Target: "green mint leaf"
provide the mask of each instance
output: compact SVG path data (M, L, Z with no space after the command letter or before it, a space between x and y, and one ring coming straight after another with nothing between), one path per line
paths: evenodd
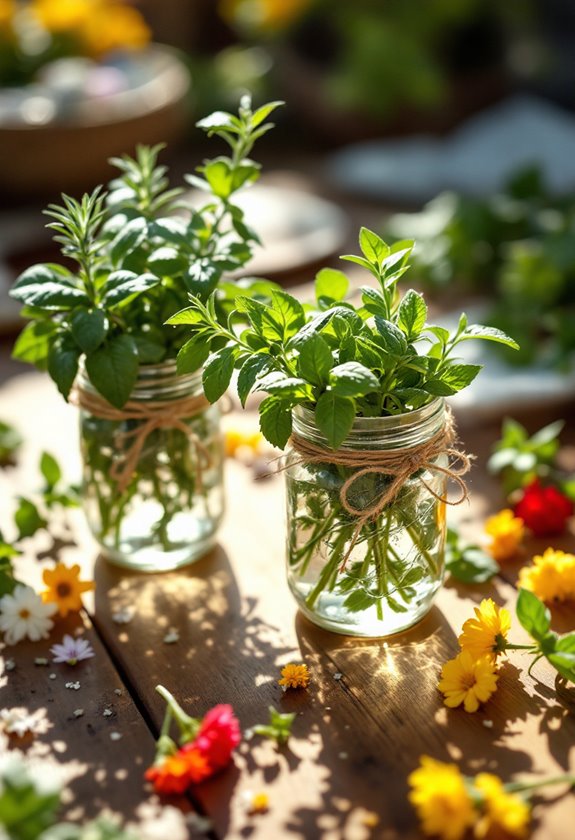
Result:
M153 251L148 258L148 267L153 274L159 277L173 277L183 272L187 266L187 260L179 252L175 246L163 246Z
M250 122L252 128L255 128L265 121L270 114L279 107L283 106L285 103L279 100L267 103L256 110L251 117Z
M239 371L237 383L237 391L242 407L244 407L247 399L259 377L263 376L269 372L273 364L271 357L267 354L262 353L258 353L247 358Z
M122 408L129 398L137 379L139 363L136 341L130 336L126 335L120 335L111 339L93 353L86 356L86 370L90 380L98 392L116 408Z
M160 279L149 273L139 275L134 272L125 270L118 270L111 273L105 283L102 290L103 294L102 301L104 307L111 309L116 307L125 305L139 295L158 285Z
M299 375L314 385L321 386L327 384L330 371L333 364L333 358L332 353L326 340L322 338L319 334L313 333L304 342L300 344L297 362L297 368Z
M128 221L121 229L111 244L110 249L110 255L114 266L118 266L122 264L126 257L139 247L147 238L148 234L148 225L147 220L141 217L137 217Z
M12 354L13 358L35 365L41 369L45 369L51 344L58 332L58 326L52 321L38 321L29 323L23 330L18 337L15 343Z
M203 371L202 379L204 391L206 397L210 403L215 403L226 391L229 386L234 368L235 359L237 354L236 348L231 346L226 346L211 354L207 361Z
M34 503L28 499L20 496L19 504L14 516L14 520L18 531L18 540L33 536L39 530L47 526L46 520L42 517Z
M74 342L67 336L60 336L51 345L48 356L48 371L58 388L63 397L67 400L78 370L78 363L80 354Z
M341 271L329 268L323 268L317 274L315 278L315 293L318 303L323 304L327 306L334 302L342 301L346 297L349 287L349 281L346 275Z
M192 306L179 311L166 320L165 325L196 325L204 322L205 318L204 313L198 310L196 307Z
M260 405L259 409L260 419L260 429L265 438L269 441L271 445L283 450L292 432L292 426L291 403L278 397L270 396L264 399Z
M560 644L561 639L555 648L555 652L547 654L546 657L550 663L559 673L563 677L570 682L575 682L575 650L570 650L560 651L557 646Z
M366 259L372 264L379 266L390 253L390 248L382 239L382 238L372 231L364 227L360 229L359 244L362 252Z
M348 361L333 368L330 375L330 383L332 392L340 396L347 397L360 397L380 389L380 384L379 380L371 370L358 362L354 361Z
M284 338L284 323L283 316L278 313L265 304L257 300L243 296L239 296L236 301L237 310L244 313L248 316L250 323L256 333L269 341L275 342L276 341L281 342Z
M405 333L409 341L410 340L416 339L421 333L425 325L427 314L427 307L422 295L413 290L409 290L402 299L398 311L398 325Z
M469 546L459 551L446 551L446 568L455 579L468 584L482 583L490 579L500 571L498 564L490 555L475 546Z
M294 377L289 377L285 373L277 371L273 371L258 379L257 389L275 395L296 400L313 400L313 393L310 384L303 379Z
M374 320L377 331L383 341L383 346L391 355L400 356L407 351L407 341L402 331L394 324L390 321L376 315Z
M206 361L210 353L210 344L202 335L191 339L182 346L178 353L176 360L176 366L178 375L188 374L197 371Z
M55 264L36 264L25 270L20 276L10 291L10 296L27 305L50 311L62 311L72 309L79 305L90 305L90 300L84 291L76 286L74 278L67 269Z
M163 244L167 243L177 247L184 253L190 250L189 236L186 223L183 219L175 217L166 217L154 220L149 227L149 236L161 240Z
M233 190L233 173L230 159L221 157L210 161L202 168L204 176L209 184L214 195L225 200L230 196Z
M517 602L516 611L517 617L524 629L537 641L542 642L550 631L550 627L551 615L549 610L542 601L531 592L525 589L520 589Z
M72 336L77 344L83 352L88 353L92 352L100 346L104 340L106 336L108 328L108 320L102 311L98 309L89 310L89 309L80 308L73 311L70 323Z
M439 396L448 396L456 393L469 385L475 378L483 367L481 365L459 364L453 364L440 371L440 377L431 379L422 385L422 388L431 394Z
M305 324L305 314L302 305L293 297L284 291L274 290L271 295L271 308L275 317L275 321L283 327L282 341L286 341L299 331Z
M378 316L383 319L387 319L389 313L388 306L381 292L370 287L362 287L362 302L366 310L371 314Z
M465 327L457 339L457 343L467 340L478 339L487 340L503 344L513 349L518 350L519 346L516 341L498 329L481 325L471 325Z
M329 446L333 449L337 449L349 434L355 419L355 406L352 399L340 396L329 390L321 395L317 402L315 410L315 419L318 427L327 439Z
M218 265L208 258L201 258L192 262L184 273L183 278L187 289L195 296L205 299L214 291L222 274L222 270Z
M46 482L46 488L48 491L52 491L62 478L61 469L56 459L49 452L44 452L41 454L40 465L40 470Z

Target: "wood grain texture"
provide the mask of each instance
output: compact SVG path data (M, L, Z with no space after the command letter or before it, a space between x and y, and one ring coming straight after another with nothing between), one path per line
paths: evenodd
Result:
M298 712L289 749L278 750L269 742L255 739L242 745L234 766L195 792L213 821L217 837L293 838L413 838L419 836L414 815L408 804L406 778L424 752L442 760L456 760L466 773L489 770L507 779L562 772L575 764L575 700L572 690L557 685L551 668L540 662L530 679L520 653L513 654L503 669L498 692L485 708L474 716L444 707L436 687L440 665L456 653L459 628L482 597L489 596L513 608L517 594L513 585L519 563L505 569L503 576L481 587L446 585L429 616L410 632L387 640L361 641L321 631L299 616L285 584L283 487L281 477L255 482L246 468L230 462L227 472L228 511L217 550L186 570L161 576L126 573L109 565L83 535L83 549L67 548L87 569L93 564L97 590L90 618L129 689L137 696L154 728L159 726L164 708L153 687L160 681L176 694L190 713L198 715L217 702L232 702L244 729L265 720L270 703L281 710ZM497 486L484 475L484 453L497 436L496 425L464 430L464 443L482 455L471 477L472 506L457 513L469 535L477 535L486 514L502 506ZM575 799L550 789L535 808L534 839L566 840L565 828L575 820ZM66 458L73 470L73 413L62 411L50 384L32 376L46 417L58 416L48 448ZM313 677L309 690L283 694L277 683L280 667L288 661L307 661ZM247 791L267 791L271 807L266 815L248 816L242 799ZM131 623L121 626L111 621L111 614L124 605L135 609ZM572 610L553 611L558 630L574 626ZM172 626L181 636L175 645L162 641ZM521 642L525 637L514 622L513 639ZM376 828L369 826L372 811L380 818ZM86 749L83 738L73 748Z

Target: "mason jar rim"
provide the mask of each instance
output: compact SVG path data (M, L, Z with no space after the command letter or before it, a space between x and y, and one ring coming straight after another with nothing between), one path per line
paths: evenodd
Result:
M176 396L180 394L198 390L202 387L202 368L192 373L186 374L178 374L176 360L172 358L160 363L138 365L138 375L131 396L137 399L156 398L163 395L165 391L172 393ZM79 362L78 377L81 386L89 390L96 391L87 371L84 356Z
M445 421L445 413L446 405L443 397L437 397L421 408L399 414L379 417L356 417L348 435L342 443L340 448L354 448L364 445L380 445L384 448L410 446L422 442L431 437L440 429ZM328 448L327 440L317 426L313 409L298 405L291 410L294 423L294 432Z

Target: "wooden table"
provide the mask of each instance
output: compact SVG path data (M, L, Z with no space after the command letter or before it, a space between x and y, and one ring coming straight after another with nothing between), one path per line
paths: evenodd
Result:
M197 716L220 701L232 703L244 729L267 719L267 706L298 713L288 749L278 750L271 742L256 738L241 745L232 768L196 789L184 806L209 816L211 838L386 838L419 837L415 816L407 801L407 777L423 754L457 762L466 774L488 769L505 778L527 778L573 770L575 743L575 690L556 688L553 670L541 661L528 678L525 659L515 652L504 667L496 696L476 715L446 708L436 687L441 664L456 654L459 628L483 596L515 608L517 562L488 584L473 587L447 582L430 614L408 633L384 640L362 641L321 631L298 614L284 580L284 503L281 477L255 482L248 468L231 461L227 468L227 513L218 549L186 570L158 576L124 573L100 558L78 511L71 533L61 529L28 542L18 570L29 583L39 584L42 565L57 554L64 563L78 562L96 582L95 598L86 598L86 610L78 617L59 623L50 642L18 645L1 651L15 660L17 668L0 676L2 705L44 710L48 728L28 749L30 755L49 755L67 777L72 795L64 810L74 820L95 814L105 805L131 820L151 798L142 774L151 761L164 706L153 687L162 682ZM51 382L38 373L25 373L10 377L0 390L0 417L15 423L28 441L17 469L0 472L1 526L9 537L11 499L16 492L29 493L41 482L36 467L39 451L47 448L65 463L69 479L78 476L75 410L63 404ZM485 474L485 458L500 428L495 422L463 430L464 443L479 456L470 479L471 505L456 514L467 532L479 535L485 515L503 506L498 485ZM542 840L567 840L574 835L575 800L562 789L547 790L535 806L533 836ZM98 655L68 672L64 666L34 666L35 657L48 655L49 644L80 622ZM309 690L283 693L277 683L280 668L289 661L306 661L313 676ZM270 802L268 814L249 816L243 803L245 792L266 790ZM574 628L573 611L554 609L554 626L561 631ZM117 625L111 616L125 606L135 610L132 621ZM163 640L170 627L179 630L179 642L167 645ZM542 414L528 418L532 430L551 418ZM525 560L548 544L534 541L528 547ZM572 536L552 543L557 547L575 547ZM519 643L525 638L515 619L512 637ZM82 683L78 691L64 688L70 678ZM189 836L200 836L196 823L190 823ZM567 408L550 414L568 417Z

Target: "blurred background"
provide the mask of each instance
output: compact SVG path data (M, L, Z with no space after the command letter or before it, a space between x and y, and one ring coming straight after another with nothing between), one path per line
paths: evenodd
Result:
M417 238L418 246L411 277L435 302L439 317L449 321L449 309L465 298L474 314L512 333L522 344L521 354L502 356L491 385L482 379L483 393L500 408L509 399L510 381L518 402L574 394L572 357L575 344L575 4L565 0L341 0L83 0L0 0L0 330L6 351L22 323L6 292L24 266L56 256L40 210L63 191L78 195L112 176L106 159L135 149L136 143L167 143L163 157L175 181L218 150L193 128L195 121L216 108L235 109L242 94L250 90L257 105L270 98L287 101L276 120L278 127L261 142L255 157L264 163L265 177L243 199L252 224L261 231L264 245L249 271L292 285L312 279L316 265L332 263L354 245L360 223L391 239Z

